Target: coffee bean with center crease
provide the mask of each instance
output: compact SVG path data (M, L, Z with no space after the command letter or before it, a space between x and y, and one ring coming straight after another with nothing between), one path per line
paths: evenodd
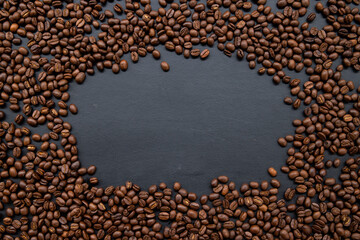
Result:
M200 54L201 59L205 59L209 56L210 52L208 49L204 49Z
M123 60L120 61L120 68L122 71L126 71L128 68L128 62L127 61L123 59Z

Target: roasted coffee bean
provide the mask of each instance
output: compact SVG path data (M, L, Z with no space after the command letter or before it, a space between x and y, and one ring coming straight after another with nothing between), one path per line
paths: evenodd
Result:
M207 58L209 56L210 52L208 49L203 50L200 54L200 58L203 59Z
M272 167L268 169L268 173L269 173L271 177L276 177L277 175L277 171L273 168Z
M278 140L278 144L282 147L286 147L287 143L286 139L284 138L279 138Z
M120 68L122 71L126 71L128 68L128 62L125 60L121 60L120 63Z
M120 72L120 68L119 64L115 63L112 65L112 72L116 74Z
M316 14L314 13L310 13L307 17L307 21L309 22L313 22L315 20L316 16Z
M69 111L73 114L77 114L78 110L77 106L74 104L70 104L69 107Z
M170 67L168 63L164 61L162 62L161 63L161 67L164 72L166 72L170 70Z
M153 57L156 59L160 59L161 54L160 53L158 50L154 50L152 53Z

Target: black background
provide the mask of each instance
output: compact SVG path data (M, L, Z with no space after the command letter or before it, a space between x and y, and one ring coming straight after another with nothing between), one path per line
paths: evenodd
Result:
M249 70L247 60L239 61L234 55L231 59L215 48L211 48L209 58L205 61L198 59L186 59L166 50L162 47L158 47L162 54L160 61L155 60L150 55L140 59L139 63L133 65L127 56L123 57L129 61L129 70L115 75L109 70L88 77L83 85L72 84L69 92L71 96L70 103L76 103L80 112L75 116L70 116L66 119L73 125L73 132L78 140L79 156L83 166L96 165L98 170L95 176L99 178L101 186L122 185L129 179L144 188L162 182L172 185L175 180L181 182L186 189L200 194L210 192L209 183L211 179L220 175L226 175L238 184L254 180L270 180L266 170L272 165L279 171L287 157L286 150L277 145L277 138L293 133L292 120L302 117L302 110L295 110L283 103L283 98L290 95L288 86L283 84L275 86L270 76L259 76L256 70ZM161 61L167 61L170 65L170 72L164 73L159 66ZM306 78L304 73L298 74L285 70L293 77L298 76L303 82ZM280 174L277 179L286 180L285 174ZM269 5L273 7L277 1L270 1ZM309 10L314 11L315 0ZM113 3L106 6L112 10ZM318 26L322 25L318 15Z

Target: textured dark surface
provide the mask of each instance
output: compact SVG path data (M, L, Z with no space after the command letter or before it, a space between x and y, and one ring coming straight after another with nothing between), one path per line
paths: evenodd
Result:
M82 163L86 165L95 164L98 168L97 175L103 184L121 184L127 180L131 180L142 186L162 182L171 183L176 180L181 182L191 190L196 191L204 190L211 178L223 174L227 175L238 182L268 178L266 169L271 166L280 167L286 157L286 150L277 146L277 138L293 132L291 123L295 116L300 116L302 112L292 110L290 106L285 105L282 100L289 90L285 85L274 86L270 76L258 76L256 71L249 70L246 61L239 62L236 58L227 58L216 49L212 49L210 58L205 62L197 59L187 60L180 56L163 51L162 59L169 62L171 69L168 73L161 72L160 61L155 61L150 57L142 59L137 65L130 64L129 71L114 75L110 70L89 77L82 86L71 86L71 102L77 104L80 114L69 118L79 142L80 156Z
M293 133L292 120L301 117L301 110L296 111L283 103L283 98L289 95L289 88L285 85L274 86L271 76L259 76L256 70L249 70L247 60L239 61L235 57L229 58L213 47L209 57L205 62L198 59L186 59L160 47L162 55L161 60L157 61L150 56L140 59L139 63L133 65L128 56L124 57L129 61L129 70L115 75L110 70L90 76L81 86L74 84L70 86L71 102L79 107L79 114L68 118L73 125L73 133L77 136L81 162L85 166L93 164L98 167L97 175L102 186L123 184L126 180L130 180L144 187L162 182L169 184L179 180L188 190L206 194L211 179L220 175L227 175L237 183L254 180L268 180L267 168L273 166L278 170L286 160L286 150L278 146L277 138ZM164 73L160 67L160 61L167 61L170 65L170 72ZM285 175L280 175L278 179L285 179ZM303 80L306 75L300 74Z

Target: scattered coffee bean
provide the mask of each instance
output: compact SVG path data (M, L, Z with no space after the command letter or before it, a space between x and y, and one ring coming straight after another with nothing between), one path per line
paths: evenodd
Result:
M168 72L170 68L169 64L167 62L163 61L162 63L161 61L161 67L164 72Z
M277 176L277 172L273 167L269 167L271 168L268 168L268 173L269 173L271 177L276 177Z
M77 114L78 110L77 106L74 104L70 104L69 107L69 111L73 114Z
M200 55L201 59L205 59L209 56L210 52L208 49L204 49L201 53Z

